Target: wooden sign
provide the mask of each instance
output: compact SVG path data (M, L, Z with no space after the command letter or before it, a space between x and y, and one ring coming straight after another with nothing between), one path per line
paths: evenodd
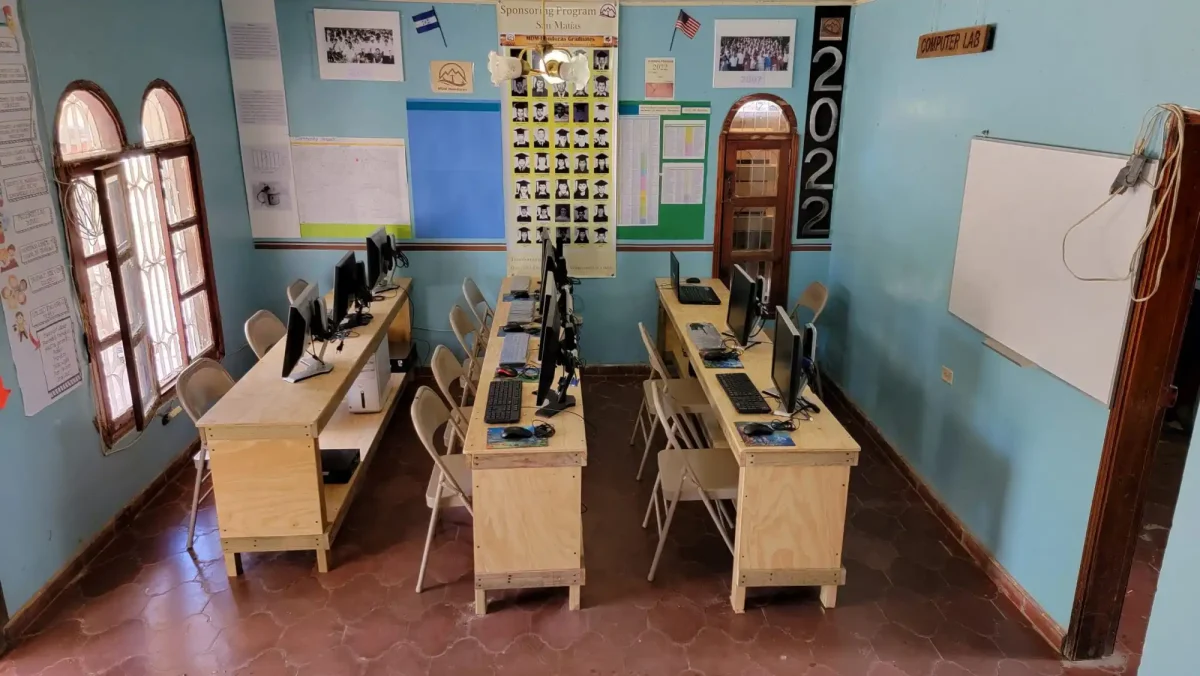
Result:
M922 35L919 39L917 53L917 59L944 57L981 53L993 50L995 24L971 27Z

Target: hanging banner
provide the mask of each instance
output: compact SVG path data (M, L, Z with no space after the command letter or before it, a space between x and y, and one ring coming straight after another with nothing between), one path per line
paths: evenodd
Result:
M541 265L539 258L543 239L550 236L563 243L570 275L591 278L616 276L615 204L617 53L617 5L611 2L548 2L534 1L503 2L497 5L501 52L529 61L525 50L539 46L544 38L553 46L588 55L592 70L590 81L580 89L566 83L553 84L534 74L503 84L504 146L506 150L506 231L509 275L537 275Z
M6 331L27 416L31 416L82 385L83 378L73 300L64 253L65 244L55 219L47 168L43 160L37 122L31 108L32 95L28 72L24 38L19 27L15 2L5 2L0 29L0 128L5 130L0 151L0 186L3 196L0 206L0 301L4 305Z

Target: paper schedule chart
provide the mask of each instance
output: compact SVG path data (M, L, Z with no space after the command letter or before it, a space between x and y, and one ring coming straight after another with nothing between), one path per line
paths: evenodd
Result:
M619 123L620 149L618 153L619 194L618 224L624 226L652 226L658 224L660 161L660 118L656 116L638 116L621 116Z

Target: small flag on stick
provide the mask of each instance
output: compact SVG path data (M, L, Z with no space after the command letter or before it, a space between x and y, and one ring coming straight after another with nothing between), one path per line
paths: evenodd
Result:
M694 39L701 26L698 20L688 14L681 9L675 23L675 28L672 35L671 43L669 49L673 49L673 44L677 31L682 30L689 39Z
M444 46L448 46L434 7L427 11L413 15L414 25L418 34L437 29L442 37Z

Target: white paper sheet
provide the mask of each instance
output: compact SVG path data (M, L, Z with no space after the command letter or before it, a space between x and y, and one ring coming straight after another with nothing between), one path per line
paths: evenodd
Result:
M404 76L401 43L400 16L399 12L315 9L316 49L321 79L383 81L404 81Z
M663 122L664 148L663 159L692 159L701 160L705 158L707 140L706 129L706 122L697 120L677 120Z
M400 139L343 138L304 137L292 140L292 152L301 223L305 225L370 225L411 226L411 218L405 142Z
M80 386L83 380L73 296L64 256L65 247L54 213L47 168L41 153L38 128L30 109L31 94L23 40L10 26L18 26L14 8L8 24L0 24L0 183L4 199L0 222L0 301L4 308L4 325L17 373L17 383L27 416L31 416Z
M662 169L661 204L703 204L704 163L664 163Z
M627 115L619 117L618 184L618 224L624 226L649 226L658 225L660 153L660 117Z

